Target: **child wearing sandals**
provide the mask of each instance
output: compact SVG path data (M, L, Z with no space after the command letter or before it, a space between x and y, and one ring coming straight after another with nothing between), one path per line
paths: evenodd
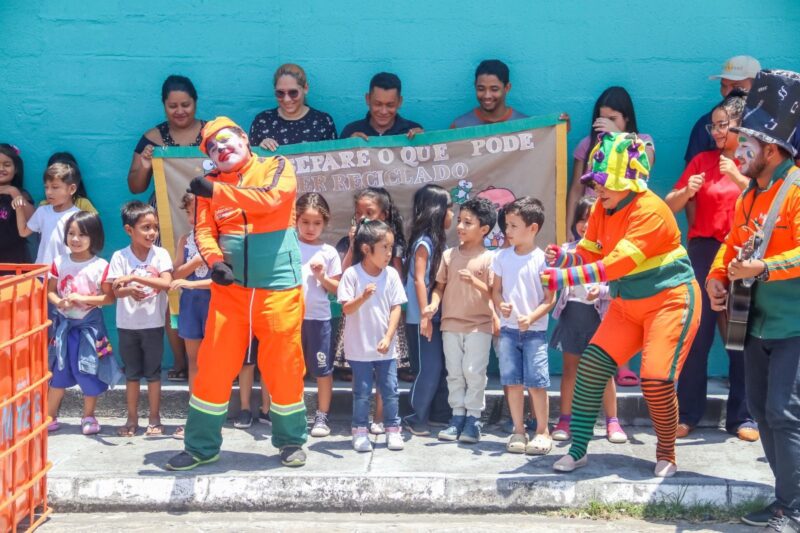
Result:
M506 229L505 236L511 247L501 250L494 258L492 264L494 275L492 294L494 305L502 318L498 353L502 386L507 386L507 399L515 429L506 446L507 452L540 455L549 453L553 445L548 428L548 402L547 389L550 385L546 336L548 324L548 314L555 304L555 293L542 286L540 275L546 268L544 252L535 245L535 238L544 221L543 205L539 200L529 197L522 197L504 207ZM523 419L525 387L533 399L536 422L535 437L529 441Z
M79 385L84 396L83 416L81 420L82 434L95 435L102 429L94 415L98 397L116 383L119 372L112 354L100 306L112 303L114 298L109 284L105 283L109 263L96 255L102 249L104 242L103 228L97 214L80 211L69 216L65 224L66 232L63 243L69 248L69 253L58 255L52 264L51 275L48 281L48 301L57 309L53 315L52 338L49 352L50 366L53 374L48 399L48 413L52 420L47 431L54 431L60 428L57 416L66 388Z
M200 345L204 335L210 300L211 273L198 251L194 236L194 228L179 239L174 266L173 280L169 290L180 290L178 326L178 336L184 340L186 349L189 393L191 394L195 377L197 373L197 357ZM195 196L191 193L186 193L182 198L182 207L193 226L195 217ZM172 436L181 440L184 435L184 427L179 427Z
M169 252L154 243L158 235L158 221L154 207L138 201L130 201L122 207L122 219L125 231L131 239L130 246L115 252L112 257L106 282L111 284L117 300L116 317L119 340L119 349L125 368L127 408L128 412L126 424L117 431L119 436L134 437L138 429L138 408L140 380L146 379L150 410L146 436L159 436L164 433L160 418L161 372L167 299L166 294L170 287L173 267Z
M567 441L571 439L570 425L574 390L580 354L584 352L607 310L610 299L608 285L603 282L570 287L563 289L552 315L558 322L550 341L550 347L563 353L563 372L561 384L561 414L552 434L553 441ZM609 379L603 395L603 403L606 416L606 438L613 443L623 443L627 441L627 436L620 425L617 416L616 388L613 380ZM596 197L584 197L577 204L571 229L575 240L561 246L565 252L574 252L580 240L585 234L590 213Z

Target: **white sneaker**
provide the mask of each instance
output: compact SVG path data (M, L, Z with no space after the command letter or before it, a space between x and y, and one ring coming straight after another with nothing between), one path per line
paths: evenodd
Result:
M386 438L387 446L389 450L395 450L395 451L404 449L404 441L401 429L400 427L391 427L386 429Z
M372 434L376 435L380 435L386 433L383 422L377 423L374 422L370 424L369 432Z
M674 476L677 471L677 465L668 461L664 460L659 460L656 465L654 472L655 476L658 477L665 478Z
M352 444L355 451L362 452L367 452L372 451L372 444L369 438L369 435L366 427L352 428Z

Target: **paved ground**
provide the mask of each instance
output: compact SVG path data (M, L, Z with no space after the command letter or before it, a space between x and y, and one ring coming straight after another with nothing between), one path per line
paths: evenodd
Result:
M418 515L337 513L333 514L306 513L184 513L178 514L154 513L55 514L39 531L44 533L66 531L74 533L104 531L102 532L149 533L155 531L236 532L274 531L302 533L313 530L329 533L351 532L402 531L456 533L466 532L507 531L598 532L605 531L648 532L709 531L742 532L755 530L741 525L731 524L658 524L638 520L598 521L558 518L520 513L514 514L467 515L423 514Z
M599 437L590 444L590 465L570 475L553 472L552 463L567 451L563 443L547 456L535 458L504 453L505 436L492 427L478 446L439 442L432 438L408 436L405 451L393 452L386 449L383 437L377 437L375 451L361 455L352 450L347 429L340 423L330 438L309 440L307 467L292 470L281 466L276 451L269 442L269 427L257 423L248 432L225 427L221 461L190 473L171 473L162 469L167 459L183 448L181 442L171 438L118 438L114 432L123 419L100 419L105 426L99 437L80 436L77 420L64 420L68 426L50 437L49 451L54 466L49 476L51 504L59 510L101 511L162 510L222 511L317 511L323 504L326 510L348 512L485 512L520 511L585 505L593 501L642 503L664 500L673 502L730 505L770 496L772 479L759 443L745 443L716 430L699 430L678 445L679 474L670 480L653 479L654 437L650 428L630 428L631 442L616 446ZM166 421L170 433L178 421Z

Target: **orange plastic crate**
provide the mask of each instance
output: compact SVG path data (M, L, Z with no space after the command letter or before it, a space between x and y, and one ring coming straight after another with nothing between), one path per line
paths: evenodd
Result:
M0 532L17 532L21 527L30 532L45 520L51 511L47 504L46 474L52 464L47 460L47 426L50 422L46 413L48 381L51 375L48 369L47 350L48 346L47 329L50 323L47 317L47 278L49 267L41 265L22 265L0 264L0 302Z

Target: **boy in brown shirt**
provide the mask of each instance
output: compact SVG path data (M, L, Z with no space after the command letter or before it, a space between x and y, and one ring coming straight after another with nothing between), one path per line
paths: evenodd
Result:
M460 245L444 252L436 277L436 284L430 303L424 313L432 318L442 303L441 327L449 394L447 399L454 413L449 426L437 435L440 440L475 443L480 440L480 417L485 405L484 394L487 382L487 369L491 344L494 311L491 301L492 270L491 265L493 254L484 247L484 238L495 224L497 215L494 205L486 199L474 198L464 203L459 210L457 229Z

